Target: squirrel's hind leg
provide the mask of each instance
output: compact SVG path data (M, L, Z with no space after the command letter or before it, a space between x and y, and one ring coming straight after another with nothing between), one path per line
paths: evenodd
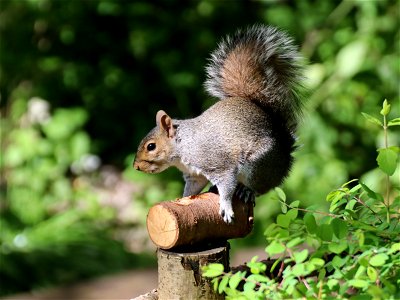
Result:
M192 195L198 195L207 184L208 182L207 178L201 175L185 174L184 175L185 184L183 196L186 197Z
M222 217L226 223L231 224L234 220L234 214L232 204L232 199L236 189L237 183L236 174L225 174L225 176L221 176L216 180L209 180L214 184L215 184L218 190L218 193L220 197L219 204L220 207L219 212Z

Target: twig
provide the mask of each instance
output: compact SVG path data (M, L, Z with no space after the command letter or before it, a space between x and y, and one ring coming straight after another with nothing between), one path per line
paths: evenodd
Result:
M318 211L314 211L307 209L296 207L292 207L288 204L282 201L279 201L284 204L290 209L296 209L300 211L303 211L313 213L320 214L326 216L330 216L335 218L339 218L340 216L341 215L337 215L329 213Z
M318 298L317 294L315 294L315 293L309 285L308 282L302 277L300 276L298 277L300 281L304 284L307 289L307 290L312 291L312 292L314 296L314 297Z
M383 223L383 222L380 218L378 214L369 206L358 197L354 197L355 200L367 208L378 218L381 223Z

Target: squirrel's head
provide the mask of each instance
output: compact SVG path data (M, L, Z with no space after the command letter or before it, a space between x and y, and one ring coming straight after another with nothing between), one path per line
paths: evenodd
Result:
M173 159L174 144L173 141L175 137L176 130L171 119L164 111L161 110L157 112L156 121L157 126L151 130L145 138L141 142L138 148L136 156L133 165L136 170L142 171L148 173L159 173L170 167Z

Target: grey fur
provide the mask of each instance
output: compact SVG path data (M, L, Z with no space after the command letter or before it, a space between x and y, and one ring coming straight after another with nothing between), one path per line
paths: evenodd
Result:
M237 33L221 42L218 48L211 56L211 60L206 69L208 77L204 85L210 94L223 99L195 118L184 120L173 120L163 111L159 111L156 116L157 126L143 140L139 146L134 165L137 170L153 173L158 173L173 165L184 173L185 183L184 196L197 194L204 188L208 181L217 186L220 197L220 214L227 223L233 222L232 198L235 192L250 201L254 198L250 191L256 195L262 194L281 184L291 168L295 139L293 134L302 110L302 100L299 96L302 77L301 58L291 39L284 33L272 27L258 25ZM152 147L148 148L149 143L153 143Z

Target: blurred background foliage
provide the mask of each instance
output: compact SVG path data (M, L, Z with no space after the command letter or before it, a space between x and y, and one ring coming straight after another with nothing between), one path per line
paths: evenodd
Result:
M162 108L177 119L196 116L213 103L202 87L207 59L221 37L242 27L256 23L265 23L275 25L287 31L295 38L308 62L306 84L309 89L308 109L299 132L299 149L296 154L296 162L284 188L289 198L324 210L326 194L350 179L359 177L379 192L383 177L376 168L376 147L382 145L383 136L361 116L361 111L375 115L385 97L391 103L394 117L399 115L400 50L399 37L399 3L395 1L190 1L126 1L94 0L90 1L2 0L0 6L1 179L0 184L0 295L58 284L124 269L154 265L154 255L148 250L153 248L147 238L145 220L148 208L157 201L172 199L181 195L183 185L180 175L175 169L156 176L142 174L131 169L131 164L138 142L155 124L155 112ZM261 245L265 243L262 232L280 206L273 192L257 200L255 229L252 235L234 243L238 246ZM400 144L398 129L389 138L390 144ZM392 176L394 186L399 184L399 173Z

